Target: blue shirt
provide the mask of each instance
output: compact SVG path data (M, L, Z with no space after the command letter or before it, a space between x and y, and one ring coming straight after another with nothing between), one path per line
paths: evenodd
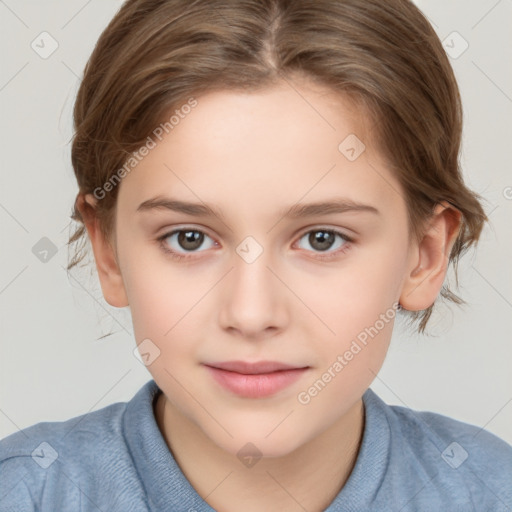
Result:
M149 380L128 403L115 403L99 410L61 422L42 422L15 433L0 441L0 512L58 512L63 511L90 512L140 512L144 511L203 512L214 510L198 494L181 471L167 446L154 417L153 402L161 391L153 380ZM434 413L418 412L402 407L386 405L372 390L367 390L363 397L365 408L365 426L360 450L353 470L344 487L325 511L361 512L376 511L427 512L449 511L512 512L512 447L489 432Z

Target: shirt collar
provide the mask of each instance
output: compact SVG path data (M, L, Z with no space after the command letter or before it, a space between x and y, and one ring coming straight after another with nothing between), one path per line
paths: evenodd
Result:
M216 512L198 494L184 475L176 462L161 433L155 419L153 405L155 400L161 391L154 380L149 380L128 403L124 416L123 429L126 441L133 458L134 466L145 489L149 507L155 510L177 510L182 508L185 500L188 508ZM365 422L362 441L355 465L344 487L325 511L330 512L341 510L348 512L363 509L365 505L372 503L384 478L389 458L390 430L385 413L386 404L369 388L362 397L365 411Z
M391 441L391 432L385 411L388 406L369 388L362 397L365 410L365 422L362 441L354 467L344 486L325 512L333 512L341 510L348 512L366 510L373 502L380 488L385 476L389 459L389 453Z
M154 380L149 380L128 403L124 416L123 429L127 444L132 455L134 465L145 490L150 510L182 510L185 502L186 509L216 512L198 494L186 478L177 464L160 431L154 415L153 405L155 400L161 391Z

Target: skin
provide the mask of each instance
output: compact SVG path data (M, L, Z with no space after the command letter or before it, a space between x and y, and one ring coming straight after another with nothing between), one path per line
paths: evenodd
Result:
M123 179L120 185L113 238L106 241L100 233L93 195L82 196L78 204L90 237L104 297L112 307L130 307L137 344L148 337L161 353L147 368L163 392L154 406L158 426L183 472L205 501L219 511L303 510L320 511L327 507L342 488L355 464L364 426L363 395L382 366L392 334L393 319L306 405L296 398L325 373L365 328L371 326L398 301L408 310L422 310L434 303L444 280L450 251L459 229L460 213L446 205L437 206L421 240L410 238L403 190L372 144L367 118L346 98L304 82L290 87L287 83L252 94L229 91L213 92L198 98L198 106ZM272 396L258 399L239 397L220 387L201 363L231 360L272 360L309 368L299 381ZM279 212L295 204L330 200L338 196L375 207L379 213L352 211L293 219L284 218ZM211 204L224 215L200 217L164 210L137 212L140 203L158 195ZM191 258L179 261L166 254L157 238L177 228L205 232L204 243L192 252L180 245L176 235L165 239L168 247ZM348 134L357 134L367 149L352 163L337 148ZM351 243L338 236L324 252L307 234L327 228L338 230L353 239ZM249 235L264 249L261 255L250 265L236 253L237 246ZM248 442L252 442L263 456L252 468L241 463L236 453ZM338 253L327 262L319 258L324 254Z

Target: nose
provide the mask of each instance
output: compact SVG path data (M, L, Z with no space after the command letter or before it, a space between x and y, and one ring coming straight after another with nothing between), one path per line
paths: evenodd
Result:
M233 260L233 268L226 277L224 282L219 314L219 321L223 329L234 332L244 338L257 339L282 330L285 326L287 319L286 288L276 276L275 270L272 269L272 263L267 255L267 251L263 251L254 261L248 260L235 254Z

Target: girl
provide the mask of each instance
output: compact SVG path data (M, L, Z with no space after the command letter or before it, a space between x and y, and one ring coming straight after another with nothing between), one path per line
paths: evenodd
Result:
M113 307L130 307L140 357L153 377L128 403L118 403L65 422L40 423L8 437L0 442L1 510L204 511L336 511L511 510L512 447L486 431L440 415L387 405L368 388L383 364L397 314L409 314L423 332L438 295L459 300L443 283L448 266L478 239L486 218L477 196L464 185L458 162L462 125L460 98L454 75L439 39L420 11L408 0L345 0L128 0L102 34L88 63L76 102L72 161L79 187L73 218L81 225L69 242L91 241L104 298ZM85 255L79 250L69 268Z

